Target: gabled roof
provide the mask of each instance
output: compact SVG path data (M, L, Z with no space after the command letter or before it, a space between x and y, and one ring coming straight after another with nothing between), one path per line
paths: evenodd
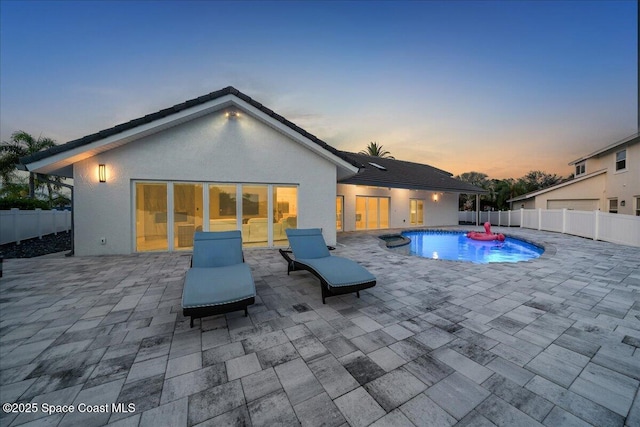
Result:
M532 192L519 196L513 198L506 201L507 203L512 202L520 201L532 198L557 189L572 185L591 178L605 173L607 172L607 169L603 169L596 171L555 185L540 190L536 190Z
M361 165L357 163L323 141L233 87L229 86L225 88L173 106L86 136L51 148L20 159L20 163L30 170L36 170L48 173L54 170L68 169L72 163L127 143L131 141L157 132L215 111L234 106L254 108L279 124L316 146L316 151L321 151L336 157L342 162L346 162L347 169L351 169L350 174L354 173Z
M601 149L595 151L585 156L579 158L569 163L569 165L574 165L590 158L598 156L608 151L615 149L624 145L629 145L640 142L640 132L639 132L607 146Z
M483 189L453 178L451 173L436 168L428 165L387 158L375 157L357 153L343 152L341 153L354 161L363 165L359 173L353 176L339 181L340 183L381 187L450 192L473 194L488 193Z

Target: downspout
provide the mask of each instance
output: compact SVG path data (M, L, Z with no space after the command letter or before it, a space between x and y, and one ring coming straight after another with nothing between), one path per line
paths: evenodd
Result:
M49 179L44 175L40 174L36 174L38 180L49 183L61 186L70 189L71 193L71 251L64 256L70 257L74 255L74 240L75 242L74 235L75 226L74 219L74 211L75 213L74 204L75 200L74 195L74 188L72 185L64 183L53 181Z

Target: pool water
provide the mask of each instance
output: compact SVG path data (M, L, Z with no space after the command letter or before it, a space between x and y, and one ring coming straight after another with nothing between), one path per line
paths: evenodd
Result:
M492 241L477 241L466 237L466 233L445 231L406 231L401 234L411 239L409 254L426 258L464 261L478 263L517 262L537 258L544 252L543 248L515 238L507 237L504 242Z

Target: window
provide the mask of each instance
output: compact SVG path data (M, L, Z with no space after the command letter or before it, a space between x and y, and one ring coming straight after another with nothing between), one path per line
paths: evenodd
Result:
M618 213L618 199L609 199L609 213Z
M344 215L343 208L344 210L344 196L337 196L336 199L336 227L337 231L343 231L344 229L343 225Z
M626 169L626 149L616 153L616 171L622 170Z
M373 229L380 229L389 228L389 198L385 197L376 197L356 196L356 230Z
M424 201L417 199L410 199L410 225L424 225Z
M383 166L373 162L369 162L370 165L373 166L378 169L384 171L388 170Z
M576 177L585 174L586 170L586 162L582 162L577 164L576 163L575 176Z
M636 216L640 216L640 195L639 197L635 197L635 214Z

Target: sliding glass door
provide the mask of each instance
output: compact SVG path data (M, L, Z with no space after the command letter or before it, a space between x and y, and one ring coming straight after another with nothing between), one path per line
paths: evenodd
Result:
M410 225L424 225L424 200L416 199L410 199Z
M377 229L389 228L389 197L378 197L356 196L356 230Z
M244 246L287 246L286 228L297 228L298 212L298 188L293 185L258 184L141 182L136 182L134 186L135 196L135 252L160 251L191 250L193 246L193 236L196 231L218 231L241 230Z

